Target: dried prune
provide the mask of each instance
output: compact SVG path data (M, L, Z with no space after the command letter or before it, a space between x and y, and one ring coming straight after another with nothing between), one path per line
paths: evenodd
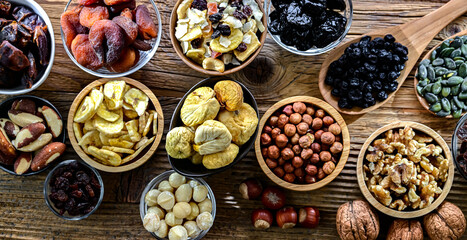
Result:
M34 35L33 42L37 48L37 49L39 56L39 63L44 66L48 64L49 62L49 46L48 39L44 31L41 26L36 26L35 30L34 31Z
M81 25L86 27L91 28L95 22L101 20L105 19L109 19L109 13L107 7L103 6L89 6L87 7L83 7L79 15L79 21Z
M111 65L109 69L110 70L114 72L125 72L132 68L138 61L139 59L139 52L130 47L124 49L121 56L119 60Z
M328 0L326 1L327 3L327 7L330 9L334 9L342 11L345 10L346 6L346 5L344 1L345 0Z
M12 5L11 4L10 2L3 0L1 1L0 2L0 16L5 17L9 17L11 10Z
M123 16L131 20L133 20L133 14L131 9L127 8L126 8L122 10L120 14L120 16Z
M65 41L66 45L69 49L73 40L78 34L84 34L87 32L85 27L80 24L79 21L79 14L81 10L81 8L75 8L77 9L72 9L68 10L61 15L61 19L60 22L65 39Z
M14 71L20 71L28 67L29 65L29 61L25 54L20 50L7 41L5 39L0 46L0 64Z
M118 26L122 28L125 36L125 41L126 45L131 45L136 39L138 35L138 25L130 19L126 17L121 16L117 16L112 19L112 21L116 23Z
M105 4L110 6L111 5L117 5L133 1L131 0L104 0L104 2Z
M137 39L133 42L132 47L138 50L145 51L147 51L152 49L152 46L148 43L143 40L139 39Z
M330 43L336 40L343 34L345 25L347 20L346 18L339 14L331 11L328 12L328 17L325 22L320 25L320 26L313 29L313 35L315 38L315 42L317 47L325 47Z
M191 8L193 8L197 9L201 11L207 10L207 1L205 0L193 0L192 5L191 3ZM232 2L231 4L233 4Z
M157 35L157 27L153 21L150 15L148 8L144 5L140 5L136 8L135 19L136 17L136 22L138 26L139 35L145 40L148 40L156 37Z
M102 2L102 0L78 0L78 3L81 5L87 6L95 4L98 4Z
M119 58L124 46L125 39L120 27L117 24L110 20L99 20L94 24L90 30L89 35L89 40L96 54L100 61L109 64L116 62Z
M98 58L90 42L87 34L78 34L71 45L72 52L77 62L81 65L92 70L96 70L102 67L103 66L103 62Z
M30 15L34 14L29 8L22 6L16 6L13 10L12 15L14 19L18 22L22 21L24 18Z
M303 0L301 4L303 7L303 11L310 15L317 15L326 10L326 0Z
M124 3L116 5L113 5L109 8L111 13L113 14L117 14L124 11L127 7L130 10L134 10L136 7L136 2L135 0L131 0L131 1Z

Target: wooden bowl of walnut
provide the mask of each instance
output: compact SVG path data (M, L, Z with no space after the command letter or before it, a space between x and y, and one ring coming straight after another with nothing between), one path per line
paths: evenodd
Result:
M374 132L364 143L359 154L357 164L357 175L358 183L362 193L370 204L383 213L396 218L416 218L427 214L435 209L443 202L450 190L454 176L454 167L451 152L448 146L441 136L430 128L420 123L405 121L401 121L386 125Z
M350 138L347 126L344 120L337 110L327 103L317 98L306 96L296 96L281 100L268 109L260 120L259 127L263 133L265 127L271 116L281 109L288 105L299 102L303 103L310 107L314 108L316 112L320 109L324 110L324 114L333 118L335 123L339 125L341 130L340 137L341 135L342 150L339 154L339 159L335 159L335 166L334 170L321 179L316 178L316 182L312 183L305 183L289 182L276 175L269 167L262 153L262 148L265 147L261 142L261 137L259 134L255 142L255 151L257 158L257 160L264 173L274 182L278 185L284 188L296 191L309 191L318 189L328 184L338 176L346 164L350 150ZM319 163L313 163L319 168L323 168L319 166L324 162ZM277 164L281 167L284 167L285 165ZM318 118L315 114L312 118ZM309 161L311 165L311 160L304 160L304 161ZM310 130L313 131L310 124ZM294 160L289 160L286 162L293 161ZM311 147L306 150L312 149Z

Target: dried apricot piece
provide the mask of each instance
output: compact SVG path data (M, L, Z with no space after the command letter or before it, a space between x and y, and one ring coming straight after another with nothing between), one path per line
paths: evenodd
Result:
M156 37L157 35L157 27L153 21L150 15L148 8L144 5L139 5L136 9L136 22L138 26L138 30L140 35L144 40L148 40Z
M130 19L126 17L121 16L117 16L112 19L113 23L114 22L120 27L122 28L125 36L126 45L130 45L134 42L138 35L138 25Z
M152 46L148 43L143 40L139 39L136 39L132 45L135 49L143 51L147 51L152 49Z
M81 11L79 15L79 20L80 24L86 27L91 28L96 21L105 19L109 19L109 13L107 7L103 6L91 6L87 7L84 7Z
M124 46L125 40L124 33L123 35L121 28L117 24L110 20L98 20L91 28L89 34L89 39L94 50L101 61L110 64L116 62L119 58Z
M104 0L104 3L107 5L117 5L133 1L131 0Z
M139 59L139 52L134 49L130 47L124 49L121 56L119 60L111 65L110 65L109 69L110 71L119 72L125 72L127 71L136 64Z
M113 14L118 14L123 11L123 10L127 8L131 10L134 10L136 7L136 0L131 0L131 1L124 3L116 5L112 5L108 7L110 7L110 12Z
M72 52L77 62L81 65L92 70L96 70L102 67L104 65L103 64L99 59L94 51L93 47L92 47L87 34L80 34L76 36L71 45Z
M131 9L127 8L126 8L122 10L120 14L120 16L123 16L131 20L133 20L133 14Z
M95 4L99 4L103 1L101 0L78 0L78 3L81 5L87 6Z
M86 33L86 28L79 23L79 14L81 10L81 8L78 8L74 9L68 10L61 15L61 19L60 22L65 39L66 47L70 48L72 42L76 35Z

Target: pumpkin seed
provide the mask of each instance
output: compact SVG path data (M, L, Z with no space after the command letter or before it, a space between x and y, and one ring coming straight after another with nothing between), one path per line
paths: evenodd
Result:
M455 61L461 60L464 61L467 59L463 58L465 57L459 56L452 59Z
M449 87L443 87L441 93L442 96L445 97L449 96L451 92L451 88Z
M460 84L452 87L451 88L451 95L452 95L454 96L459 94L460 91L461 93Z
M443 49L440 53L440 57L444 57L442 58L450 56L451 54L455 49L451 47L450 47Z
M455 64L456 64L456 68L459 68L464 62L464 60L454 60Z
M436 113L437 112L439 112L442 108L441 104L439 102L437 103L436 103L430 106L429 110Z
M428 66L427 69L427 78L431 81L433 81L435 79L436 75L433 67L432 66Z
M466 63L462 63L459 67L458 72L459 77L463 77L463 78L467 77L467 65Z
M451 112L449 112L442 110L438 112L435 114L441 117L445 117L451 114L449 113Z
M451 59L452 58L456 57L461 56L462 52L460 49L455 49L450 55Z
M425 65L420 64L419 66L419 70L418 75L419 79L423 79L427 78L427 69Z
M420 64L420 65L429 66L430 62L430 60L429 59L425 59L421 61Z
M462 109L460 109L458 110L453 112L452 114L453 118L457 118L456 119L461 117L462 115Z
M459 38L454 39L450 44L450 47L456 48L456 49L460 47L463 43L463 41Z
M448 99L447 98L443 98L442 100L441 98L441 103L442 109L448 112L452 111L451 110L451 105Z
M467 44L463 44L460 49L461 49L461 51L465 58L466 56L467 58Z
M463 91L467 91L467 78L465 78L462 83L461 86L461 90Z
M462 36L460 38L464 41L462 42L467 43L467 35Z
M453 99L454 102L457 107L461 109L465 109L466 105L465 106L464 102L460 101L457 96L454 96Z
M435 94L428 92L425 95L425 99L430 103L436 103L438 100L438 98Z
M425 80L419 81L418 86L425 87L429 82L429 80L427 79L423 79Z
M423 95L422 92L423 87L421 86L417 86L416 89L418 94L421 96Z
M440 66L444 64L444 60L441 58L437 58L433 60L432 63L433 66Z
M445 58L444 61L445 61L445 65L447 68L453 70L451 69L456 69L456 65L454 61L455 60L453 60L450 58Z
M466 100L467 98L467 91L464 91L462 92L458 95L458 97L461 101L462 100Z
M440 46L439 49L440 52L446 48L448 48L450 44L449 41L449 39L444 41L443 42Z
M436 67L435 70L435 72L437 76L441 76L447 73L448 69L447 69L443 67Z
M423 94L431 92L432 87L433 83L429 83L431 84L427 84L422 90L422 92Z
M455 86L462 83L464 79L461 77L457 76L453 76L449 78L448 81L448 85L451 86Z
M449 70L446 72L447 73L442 76L445 78L449 78L453 76L457 76L457 72L453 70Z
M432 51L430 59L431 59L432 62L435 58L436 59L437 54L437 50L433 50L435 51Z
M437 81L439 82L434 83L431 90L432 93L438 95L441 91L442 90L441 81Z
M452 99L450 100L451 112L457 111L459 109Z

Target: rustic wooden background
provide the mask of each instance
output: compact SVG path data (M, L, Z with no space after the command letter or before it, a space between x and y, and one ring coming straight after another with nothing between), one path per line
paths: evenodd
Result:
M250 215L253 209L261 207L260 201L248 201L241 198L237 189L240 182L247 177L258 177L267 185L272 185L258 166L253 149L244 159L229 170L206 179L214 191L217 202L217 215L214 224L206 239L338 239L335 227L335 216L338 206L347 201L362 198L355 174L357 155L364 141L374 130L393 121L402 120L416 121L428 125L440 133L449 145L456 121L435 117L423 109L413 94L413 72L394 98L377 110L361 116L344 116L351 134L351 153L345 169L330 185L313 192L286 192L288 204L296 206L317 206L322 214L319 228L311 230L300 228L282 230L275 226L266 231L255 230L250 224ZM129 172L118 174L101 173L105 183L105 193L104 202L95 213L85 220L77 221L65 221L55 216L45 205L42 189L47 172L28 177L16 177L0 171L0 239L40 239L107 239L111 238L126 239L147 239L151 237L142 226L139 211L139 196L146 184L154 177L170 168L164 147L164 138L153 158L141 167ZM269 36L257 59L245 69L231 76L247 85L255 96L262 114L275 102L290 96L307 95L321 98L318 88L318 72L326 54L314 57L303 57L292 54L280 48ZM129 77L139 80L153 90L162 105L166 121L165 134L168 130L168 124L175 106L187 90L198 81L207 77L187 67L177 56L171 46L169 36L169 17L175 1L156 0L163 19L163 34L161 44L154 58L142 69ZM97 78L85 73L72 63L64 51L60 35L59 19L67 0L37 0L48 14L54 26L56 45L56 56L53 68L48 80L38 89L30 94L46 98L58 108L63 116L67 116L69 106L79 91L89 83ZM347 40L374 29L403 23L423 16L443 5L448 0L353 0L354 10L353 22ZM467 182L456 172L453 186L447 200L456 203L467 215ZM467 14L452 23L433 40L429 47L433 46L441 40L467 27ZM380 214L382 229L379 237L383 240L391 219ZM62 159L79 159L68 142L68 148ZM0 100L8 97L3 95Z

